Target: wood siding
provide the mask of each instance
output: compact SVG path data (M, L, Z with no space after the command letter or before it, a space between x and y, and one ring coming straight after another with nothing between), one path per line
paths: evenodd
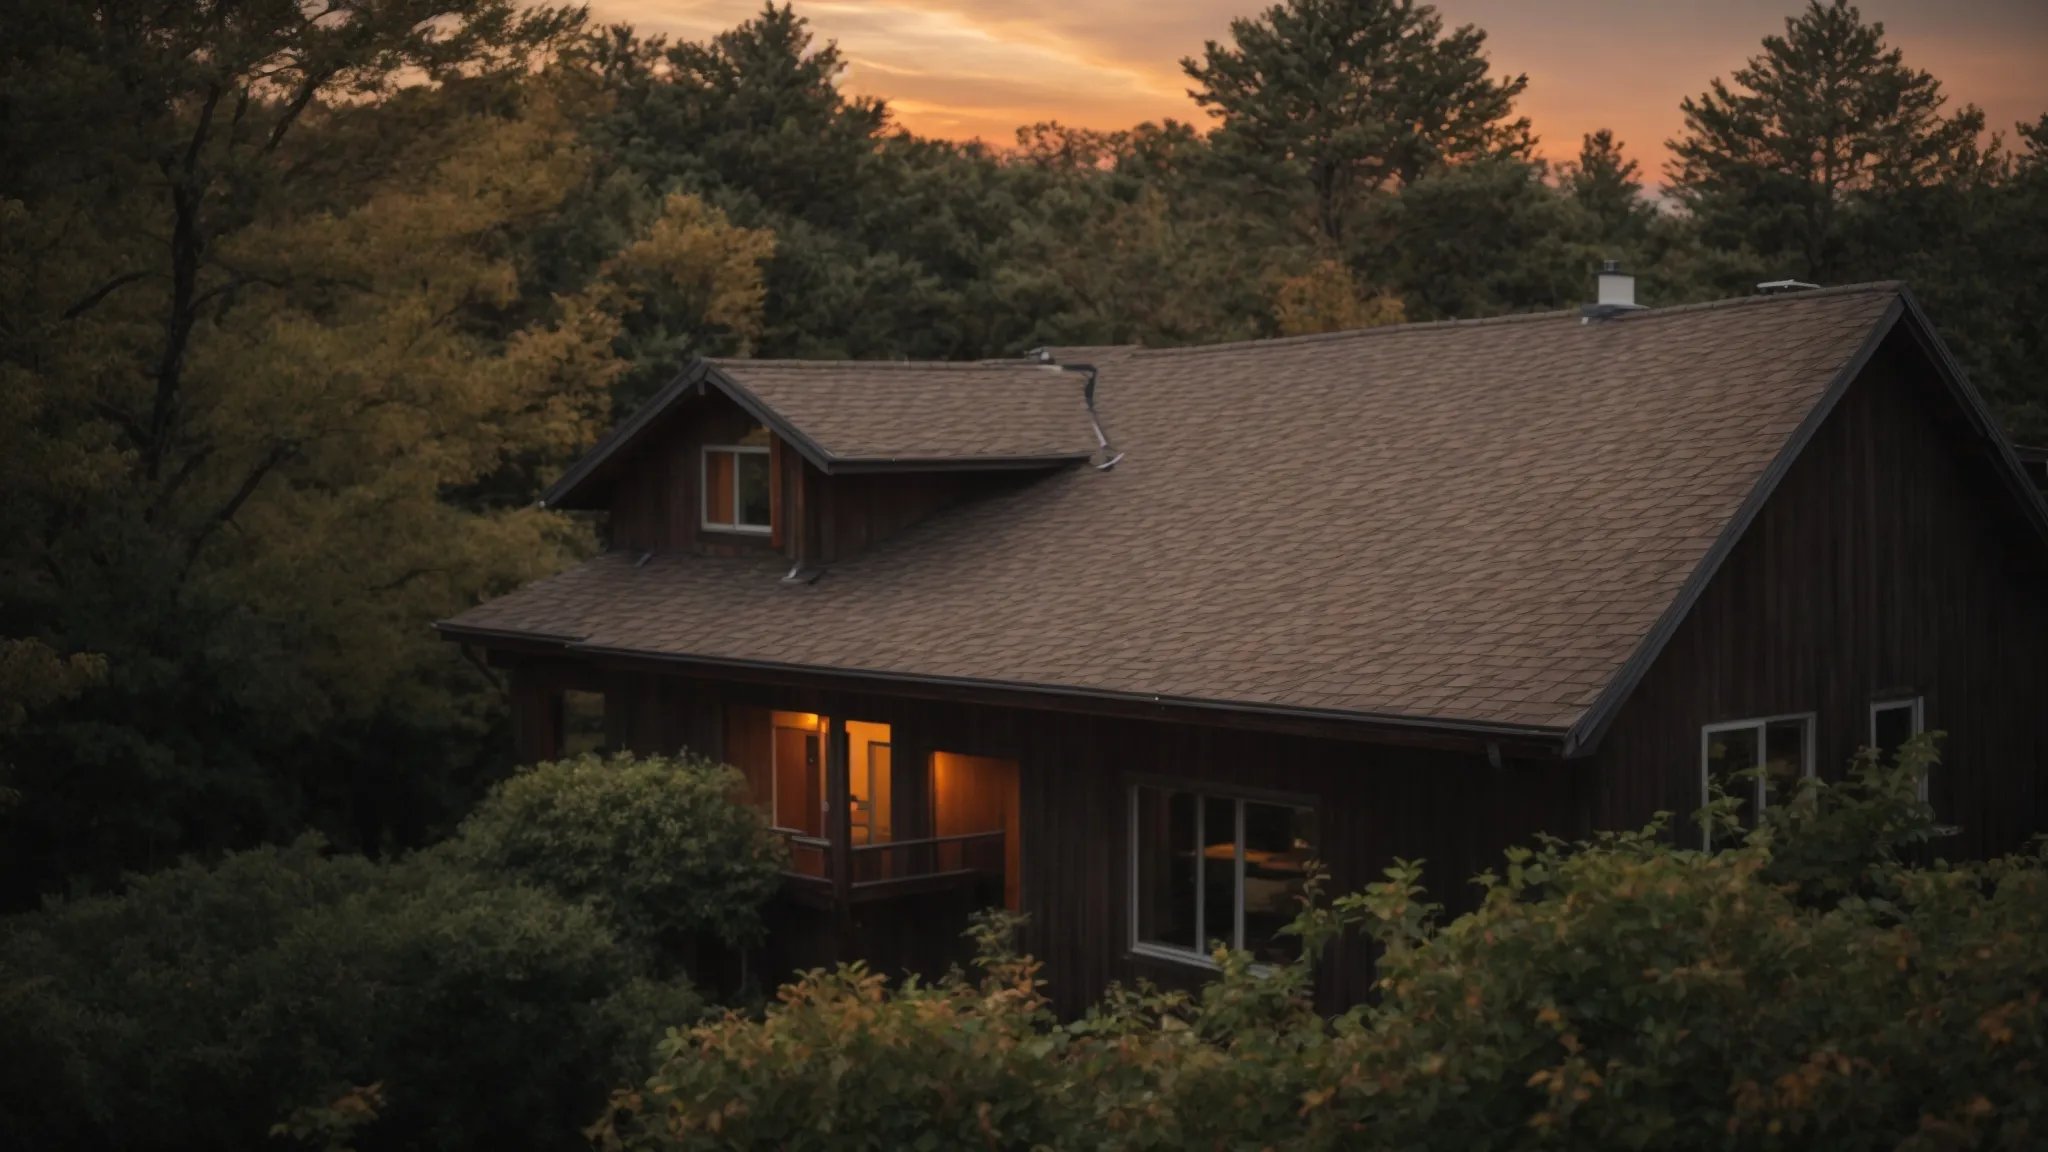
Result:
M630 552L690 551L717 554L738 554L774 550L773 536L702 529L702 448L707 444L734 444L756 425L750 416L724 395L716 393L681 403L664 421L662 433L648 437L621 465L611 488L609 543L613 549Z
M1127 788L1138 777L1230 790L1289 793L1313 798L1318 814L1319 850L1337 892L1358 890L1399 857L1424 860L1431 896L1456 911L1471 906L1473 874L1500 863L1502 850L1545 832L1574 837L1588 832L1594 779L1588 762L1508 761L1496 770L1480 751L1457 752L878 695L855 695L613 670L606 681L609 728L617 745L650 754L687 747L722 756L729 708L776 708L890 724L899 764L924 763L932 751L998 758L1018 763L1016 899L1030 918L1024 945L1045 962L1052 994L1063 1013L1078 1013L1112 981L1141 978L1192 986L1207 977L1204 968L1129 955ZM833 940L884 970L934 972L960 957L958 937L970 908L956 896L858 906L843 938L814 911L784 907L774 914L781 938L764 957L778 979L797 968L831 962ZM1371 967L1362 942L1351 941L1330 959L1323 983L1326 1005L1334 1010L1366 995ZM999 888L979 894L979 907L1006 901Z
M1930 797L1941 817L1963 831L1940 849L1947 856L1979 856L2007 850L2048 825L2042 766L2048 753L2048 580L2042 550L1984 455L1963 437L1961 418L1911 338L1895 332L1830 414L1621 711L1596 753L1601 784L1597 818L1603 827L1638 827L1659 809L1676 813L1684 843L1698 842L1688 818L1699 804L1701 725L1768 715L1815 712L1817 765L1824 776L1837 777L1868 736L1870 703L1881 696L1924 695L1926 728L1947 732Z
M754 426L750 416L720 392L684 401L664 419L662 428L619 464L610 488L609 545L618 551L659 553L681 551L727 555L779 550L791 563L829 564L847 560L943 509L1035 479L1043 473L938 471L826 475L777 438L771 437L771 501L775 509L773 532L761 535L702 529L701 450L707 444L732 444Z

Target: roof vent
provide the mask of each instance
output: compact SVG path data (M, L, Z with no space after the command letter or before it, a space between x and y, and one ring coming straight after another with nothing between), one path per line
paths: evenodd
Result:
M1605 260L1598 275L1597 302L1582 307L1581 314L1583 323L1606 319L1622 313L1643 309L1635 300L1635 277L1622 271L1618 261Z
M1821 285L1790 279L1759 283L1756 287L1757 292L1767 296L1799 291L1817 290Z

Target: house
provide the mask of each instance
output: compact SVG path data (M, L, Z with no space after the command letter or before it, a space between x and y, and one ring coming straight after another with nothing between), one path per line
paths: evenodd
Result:
M939 364L700 361L647 403L549 490L548 507L606 512L610 549L591 562L443 621L440 631L510 670L520 755L537 760L562 751L569 714L599 715L608 745L652 752L688 746L737 765L793 849L770 962L780 968L860 955L887 969L944 964L971 908L1000 903L1030 914L1026 935L1063 1009L1074 1012L1112 979L1198 980L1212 939L1277 956L1309 859L1322 861L1340 892L1370 883L1393 858L1423 859L1436 898L1469 904L1469 878L1541 832L1570 838L1675 814L1673 835L1695 844L1706 781L1762 765L1756 784L1731 782L1757 807L1775 802L1792 776L1838 774L1861 745L1889 747L1922 728L1949 732L1927 793L1967 855L2005 851L2048 826L2042 767L2048 748L2048 509L1905 288L1877 283L1653 310L1617 307L1177 349L1054 348L1020 361ZM1366 994L1370 961L1350 944L1325 961L1324 993L1338 1005Z

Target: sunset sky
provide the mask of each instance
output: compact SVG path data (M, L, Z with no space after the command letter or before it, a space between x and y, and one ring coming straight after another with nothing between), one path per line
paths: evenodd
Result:
M1104 130L1169 116L1200 120L1177 62L1211 39L1227 39L1230 18L1263 9L1262 0L1038 0L1019 4L982 0L797 0L820 39L837 39L850 61L846 89L887 98L901 123L923 134L1008 144L1017 125L1047 119ZM1521 110L1532 118L1547 156L1570 155L1585 131L1610 126L1652 174L1662 168L1665 141L1681 128L1678 101L1741 64L1799 3L1788 0L1445 0L1437 5L1449 24L1474 23L1487 31L1495 69L1531 77ZM1865 0L1865 17L1880 20L1909 63L1936 73L1955 103L1976 102L2000 131L2048 111L2048 0ZM761 0L594 0L595 17L691 40L706 37L759 11Z

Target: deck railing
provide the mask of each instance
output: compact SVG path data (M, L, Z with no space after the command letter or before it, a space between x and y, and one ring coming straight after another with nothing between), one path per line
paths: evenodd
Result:
M843 879L836 872L832 841L787 829L779 829L789 846L790 858L786 876L793 892L813 900L831 900L841 893L852 903L968 886L986 879L1002 880L1006 865L1003 830L852 844L845 855L847 874Z

